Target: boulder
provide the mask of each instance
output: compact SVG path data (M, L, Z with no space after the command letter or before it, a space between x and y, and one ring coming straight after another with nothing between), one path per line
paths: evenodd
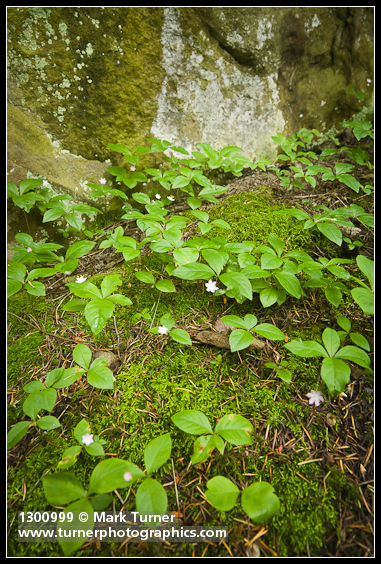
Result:
M197 142L206 142L218 149L231 144L240 146L248 157L273 157L276 150L272 137L278 132L291 133L301 127L330 127L359 109L359 101L347 91L349 85L365 93L367 102L371 99L373 75L373 7L27 7L8 7L8 148L10 179L17 181L26 176L44 176L59 190L70 192L79 199L87 199L85 181L95 181L106 174L107 160L119 161L108 147L108 143L123 143L132 148L149 137L165 138L194 151Z

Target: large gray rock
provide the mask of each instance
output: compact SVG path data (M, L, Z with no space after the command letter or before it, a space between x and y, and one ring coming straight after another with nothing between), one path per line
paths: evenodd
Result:
M349 85L365 92L369 101L372 89L373 7L89 7L62 7L8 7L8 97L10 106L8 120L10 179L17 181L25 174L44 176L60 190L72 192L78 199L86 198L85 180L95 181L105 174L106 159L115 157L106 144L120 142L132 147L150 136L167 139L192 149L202 140L217 148L230 144L239 145L249 157L274 155L275 149L271 136L280 131L288 133L300 128L331 126L359 109L357 99L345 92Z

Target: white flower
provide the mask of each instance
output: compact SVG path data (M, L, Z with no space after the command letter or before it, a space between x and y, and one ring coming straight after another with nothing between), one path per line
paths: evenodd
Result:
M164 326L159 326L158 329L158 333L162 335L167 334L168 330L168 328Z
M323 403L324 399L320 391L312 390L310 392L306 394L306 398L307 396L309 399L309 403L310 405L315 404L313 405L319 406L322 401Z
M50 187L50 185L48 181L46 180L44 180L42 184L43 187Z
M168 200L173 201L175 201L175 198L173 196L169 195L168 197L167 195Z
M88 434L88 433L82 436L82 443L88 446L94 442L93 435L94 434Z
M82 283L86 281L87 279L87 277L80 275L82 276L77 276L76 281L78 283Z
M219 288L217 286L216 282L212 280L209 280L205 285L205 287L208 292L212 292L212 293L216 292Z
M105 185L107 181L106 180L105 178L100 178L99 181L100 184Z
M135 171L136 169L136 167L135 166L131 166L130 169L131 171Z
M156 199L161 199L161 195L157 193L156 196L155 194Z
M131 472L125 472L123 476L124 480L127 482L131 481L132 480L132 476Z
M32 252L32 250L29 246L26 250L28 253Z

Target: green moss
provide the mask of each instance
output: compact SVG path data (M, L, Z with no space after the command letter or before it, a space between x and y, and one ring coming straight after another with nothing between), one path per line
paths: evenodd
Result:
M39 348L43 341L45 328L42 324L40 330L29 324L25 313L31 314L38 318L49 310L49 306L40 298L33 297L22 290L8 300L8 340L7 357L8 383L11 387L16 384L20 384L32 370L32 368L37 369L40 364L43 360Z
M276 532L276 544L272 546L277 550L278 556L291 556L319 555L319 550L323 548L330 533L334 533L339 520L340 505L353 502L354 488L345 476L335 468L324 476L324 471L322 467L315 463L297 466L297 460L293 461L292 465L283 463L274 459L272 463L271 472L271 482L281 501L281 510L272 520L270 526L271 532ZM270 478L269 466L261 477L265 480Z
M230 223L234 228L230 231L219 229L210 230L210 236L225 235L231 241L240 242L246 240L254 241L257 246L266 242L269 234L273 233L280 238L286 241L288 250L299 248L307 250L314 246L313 239L310 231L304 230L302 224L293 218L278 212L288 206L281 204L274 205L269 190L264 188L259 192L244 192L230 196L214 206L210 213L210 220L220 218Z
M12 74L17 80L18 94L12 94L21 98L20 103L32 110L38 110L42 118L49 126L50 133L59 140L63 148L89 159L104 159L111 156L106 144L118 142L134 145L140 144L145 135L149 134L157 107L157 99L162 80L160 29L162 24L162 9L154 7L124 7L120 8L86 7L61 7L47 8L23 7L10 9L8 13L9 38L9 63ZM116 130L120 137L114 138ZM133 117L128 109L133 108Z

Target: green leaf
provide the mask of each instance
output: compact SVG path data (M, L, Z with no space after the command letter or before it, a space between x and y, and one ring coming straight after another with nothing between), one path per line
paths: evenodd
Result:
M231 332L229 338L229 342L232 353L246 348L252 344L253 340L253 336L249 331L241 329L237 329Z
M227 441L234 445L246 445L251 444L252 441L250 436L253 431L253 427L250 421L240 415L234 414L227 414L218 421L215 428L215 432L222 436Z
M109 458L99 463L94 469L90 478L89 489L90 494L96 493L100 494L104 493L108 493L116 489L128 487L135 481L144 475L142 471L133 463L123 460L115 458ZM126 482L125 475L127 472L132 475L132 479Z
M122 281L119 275L115 274L111 274L105 276L101 283L101 287L102 295L103 298L107 298L114 290L122 284Z
M94 284L90 282L84 281L86 282L80 282L66 283L72 293L78 297L81 298L89 299L97 297L98 298L102 298L102 294L98 287Z
M284 289L287 293L296 298L301 298L303 292L299 281L295 275L284 271L275 274L275 277L279 283Z
M212 249L202 249L201 253L204 259L208 264L215 272L218 276L228 261L229 259L229 253L222 252Z
M94 365L94 362L87 373L87 380L93 387L101 389L113 389L113 374L111 370L107 366L100 364Z
M45 390L32 392L25 400L23 404L23 412L34 420L37 416L39 412L43 409L49 412L53 409L57 396L56 390L50 388Z
M34 279L42 277L49 277L55 274L56 272L56 268L37 268L30 271L26 279L26 281L34 280Z
M183 431L190 434L198 435L204 433L212 433L212 428L209 421L203 412L196 410L184 410L177 413L171 418L174 424Z
M351 334L350 332L350 337L353 343L356 345L369 352L370 350L370 346L368 340L361 333L357 332L352 332Z
M327 222L320 222L316 224L316 225L319 231L324 235L330 240L336 244L340 246L341 246L342 242L342 233L340 229L335 225L331 223Z
M261 481L262 482L255 482L243 490L241 498L241 504L243 509L253 522L260 524L266 523L269 519L279 511L280 507L280 503L279 499L274 492L274 488L269 483Z
M372 291L374 288L374 262L363 255L358 255L356 259L357 264L359 268L362 272L367 278L371 287Z
M116 293L109 296L108 295L108 300L116 304L124 306L128 306L132 304L131 300L125 296L121 294Z
M43 430L51 430L60 427L61 425L60 421L55 417L51 416L43 416L37 420L37 426Z
M256 325L254 329L255 333L256 333L267 339L274 340L285 340L285 335L280 329L273 325L268 323L261 323L263 324Z
M192 342L188 332L182 329L172 329L169 333L170 337L175 341L181 344L192 346Z
M305 358L318 357L328 357L327 352L324 347L315 341L310 341L294 340L283 345L294 354Z
M148 474L152 473L159 469L168 459L170 456L172 447L172 443L171 438L169 433L167 433L150 441L146 447L144 451L144 460L146 468Z
M288 384L291 382L293 373L288 369L281 367L277 367L276 369L276 373L279 378L284 382L287 384Z
M22 195L31 190L42 185L43 182L42 179L37 179L29 178L31 179L26 179L20 182L19 186L20 194Z
M162 292L167 293L171 293L176 292L176 289L172 281L168 280L161 279L156 282L155 287Z
M90 326L90 327L94 335L101 333L100 332L105 326L112 315L115 307L113 302L109 300L96 298L87 304L84 310L85 317Z
M222 476L216 476L207 482L207 488L205 492L205 496L211 505L220 511L229 511L235 506L240 492L239 488L229 479Z
M268 237L268 241L275 250L276 252L279 257L282 253L284 249L285 245L284 241L279 238L274 234L270 233Z
M193 210L198 208L201 206L202 202L203 201L198 198L194 197L189 197L187 200L188 206Z
M211 224L214 226L224 229L229 229L230 231L231 227L230 224L224 220L220 219L216 219L211 222Z
M189 280L195 280L199 279L208 280L212 278L216 275L213 270L208 266L204 264L196 262L188 263L178 267L173 271L172 275L182 279Z
M342 359L335 357L333 358L324 358L321 367L321 376L327 387L330 394L333 395L343 392L350 379L350 375L351 371L349 366Z
M87 240L81 240L83 241L78 241L70 245L67 250L65 256L65 260L72 259L76 259L81 257L89 253L95 246L95 242Z
M323 331L322 337L323 343L327 351L330 357L336 356L335 355L340 346L340 337L338 333L334 330L328 327Z
M24 437L27 432L30 425L31 425L31 421L20 421L13 426L10 430L7 435L7 448L10 449L14 446Z
M257 322L257 318L251 314L247 314L243 319L235 315L228 315L221 318L221 321L230 326L248 330L249 331L255 326Z
M85 451L91 456L95 456L93 457L100 456L104 456L104 451L103 447L100 442L96 441L95 441L89 445L85 445Z
M280 258L274 254L266 253L266 252L262 254L261 259L261 269L266 270L270 270L278 268L283 264L283 259Z
M62 306L62 311L75 312L82 311L85 307L87 303L87 301L83 299L78 299L74 298Z
M344 359L357 364L363 367L368 367L370 364L370 358L364 350L352 345L347 345L342 348L336 353L335 358Z
M372 292L369 288L356 287L351 290L351 293L354 300L360 307L366 315L374 315L374 296Z
M168 504L167 496L164 488L158 481L152 478L146 478L139 487L136 493L136 511L144 515L160 515L164 514L167 508Z
M62 367L54 370L48 373L46 377L46 386L51 387L57 389L67 387L74 383L85 371L76 366L65 369Z
M42 219L43 223L48 222L54 221L60 217L65 213L65 209L62 204L58 203L58 204L51 208L47 210L44 214Z
M350 175L346 174L341 174L338 178L338 180L353 190L357 193L358 193L362 186L360 182L357 179Z
M57 468L63 470L67 469L75 464L81 451L82 451L82 447L78 445L75 445L64 450L61 460L57 463Z
M7 269L7 276L11 279L19 282L23 285L24 281L26 273L26 268L25 264L12 262L8 264Z
M337 322L340 327L346 332L348 333L350 331L351 327L351 321L347 318L340 314L339 314L337 318Z
M127 262L136 258L140 256L140 251L129 247L125 247L127 248L119 249L117 250L120 251L121 251L123 255L125 261Z
M94 510L89 500L85 499L80 499L66 507L64 510L66 514L70 514L73 518L72 520L66 519L59 525L62 532L62 538L70 538L70 540L58 540L59 544L65 556L69 556L83 545L90 538L89 535L94 526ZM87 518L83 521L84 514L87 514ZM78 538L82 540L71 540Z
M249 279L243 274L239 272L227 272L219 276L219 278L227 288L235 290L241 295L251 300L252 298L252 287Z
M42 478L45 497L49 503L54 506L63 506L80 498L86 497L86 492L77 478L73 474L65 472L59 472L57 473L48 475Z
M113 496L109 494L95 494L90 500L92 506L94 511L103 511L109 507L113 500Z
M342 293L340 289L334 286L328 286L324 289L324 293L326 297L326 298L334 307L338 307L340 304L342 300Z
M148 195L144 193L138 192L132 194L132 198L139 203L146 204L150 204L150 199Z
M34 381L30 382L24 386L23 385L23 389L27 394L31 393L35 391L40 391L44 389L45 389L45 387L43 383L39 381Z
M23 286L23 283L16 280L7 279L7 298L11 297L13 295L19 291Z
M135 273L135 277L139 280L144 283L151 284L153 285L155 283L155 279L152 273L147 271L140 271Z
M73 360L83 368L87 370L89 368L91 361L92 353L90 349L87 345L81 343L77 344L73 351Z
M189 185L190 180L189 178L185 176L179 175L174 180L172 184L172 188L175 189L179 188L183 188Z
M173 256L176 263L180 266L189 263L193 263L197 261L199 254L198 250L194 249L190 247L182 247L173 251Z
M191 464L198 464L206 460L214 449L216 445L215 442L215 437L219 435L208 434L210 435L202 435L194 441L193 450L193 454L191 458Z
M87 420L86 419L82 419L76 426L74 429L73 434L75 439L82 445L82 439L83 435L91 433L91 429L89 424Z
M33 281L33 284L32 282L28 282L25 284L25 288L28 293L35 296L45 296L45 286L41 283L37 281Z
M276 288L270 286L266 288L265 288L259 292L259 296L262 306L266 308L266 307L270 307L272 305L278 300L279 294Z

